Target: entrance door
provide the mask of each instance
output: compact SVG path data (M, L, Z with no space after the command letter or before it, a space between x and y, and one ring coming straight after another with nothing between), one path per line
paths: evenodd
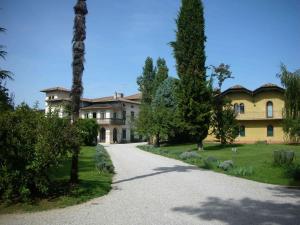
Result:
M117 137L117 130L115 127L113 130L113 143L117 143L118 142Z
M106 132L105 128L102 127L100 131L100 142L105 143L106 141Z

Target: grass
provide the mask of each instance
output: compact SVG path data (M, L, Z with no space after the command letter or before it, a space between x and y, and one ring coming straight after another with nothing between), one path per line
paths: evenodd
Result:
M82 147L79 157L79 176L80 182L77 187L70 187L68 181L70 174L71 159L69 157L63 164L63 166L53 171L52 181L53 179L53 187L50 188L51 192L48 198L44 199L36 199L30 203L20 203L8 205L4 203L0 204L0 214L13 213L29 212L45 210L56 208L61 208L81 203L97 197L103 196L109 192L111 188L112 178L112 174L104 172L100 173L96 170L94 158L95 154L95 147Z
M257 144L233 145L229 145L223 146L219 144L211 144L207 143L205 146L205 151L199 153L201 157L196 158L182 159L179 157L181 153L188 151L197 151L196 144L186 144L166 146L156 148L149 146L138 146L143 150L168 157L180 160L197 166L200 168L210 169L217 172L229 174L229 175L241 177L252 180L265 183L276 184L290 186L300 186L300 181L295 181L292 177L287 176L285 168L273 165L273 151L276 150L286 149L294 151L296 156L294 162L300 164L300 145L285 145L265 144L261 143ZM224 171L215 165L209 166L205 163L205 159L210 156L215 157L218 161L233 160L234 162L234 168L228 171ZM237 148L237 153L232 151L233 146Z

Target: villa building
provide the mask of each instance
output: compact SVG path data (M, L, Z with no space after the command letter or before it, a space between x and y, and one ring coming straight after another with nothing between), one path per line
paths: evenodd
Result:
M134 119L138 116L141 97L141 94L137 94L125 97L122 93L116 93L112 96L93 99L81 98L80 118L94 118L99 125L98 142L109 143L131 142L140 138L135 134L132 128ZM65 106L71 101L70 96L70 90L60 87L55 87L42 90L46 95L45 102L45 113L57 111L60 118L66 116Z
M282 127L284 100L284 89L273 84L266 84L252 91L242 86L238 85L232 87L222 92L222 96L229 99L234 108L234 109L237 114L236 118L239 124L240 128L238 137L234 141L238 143L254 143L259 141L263 141L269 143L280 143L284 142L284 133ZM215 137L213 135L209 135L206 140L209 141L215 141Z
M236 118L240 126L239 135L234 141L238 143L252 143L262 141L269 143L281 143L285 141L285 136L282 128L284 100L284 89L274 84L266 84L252 91L239 85L234 86L222 92L222 96L230 100L237 114ZM139 139L139 135L135 134L132 128L132 122L138 115L141 98L141 94L137 94L125 97L122 93L116 93L112 96L93 99L81 98L80 118L95 118L99 126L98 142L111 143L130 142ZM60 117L65 117L65 107L66 103L70 102L70 90L58 87L41 90L46 93L45 106L45 114L56 109ZM209 134L205 141L217 141L214 135Z

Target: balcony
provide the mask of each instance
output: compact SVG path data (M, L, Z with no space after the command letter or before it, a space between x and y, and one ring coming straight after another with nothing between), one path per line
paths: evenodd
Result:
M278 120L283 119L282 112L283 111L273 111L273 116L271 117L267 117L267 113L263 111L257 112L256 111L252 112L248 112L242 113L244 114L238 113L236 119L239 120Z
M102 119L97 119L97 123L100 125L125 125L125 120L116 118L104 118Z

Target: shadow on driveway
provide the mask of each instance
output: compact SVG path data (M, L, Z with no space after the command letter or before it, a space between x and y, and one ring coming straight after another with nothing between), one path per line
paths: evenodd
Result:
M190 215L196 216L200 219L209 221L213 220L217 220L221 221L230 225L237 225L270 224L295 225L300 223L300 204L281 203L277 203L270 201L264 201L256 200L248 198L244 198L240 200L236 200L230 199L225 200L215 197L209 197L207 201L199 204L199 207L190 207L188 206L176 207L172 209L173 211Z
M193 170L199 170L197 167L193 166L184 166L176 165L172 167L159 167L152 170L157 171L155 172L143 175L137 176L131 178L120 180L113 182L113 184L116 184L131 181L144 178L153 176L166 173L175 172L187 172Z

